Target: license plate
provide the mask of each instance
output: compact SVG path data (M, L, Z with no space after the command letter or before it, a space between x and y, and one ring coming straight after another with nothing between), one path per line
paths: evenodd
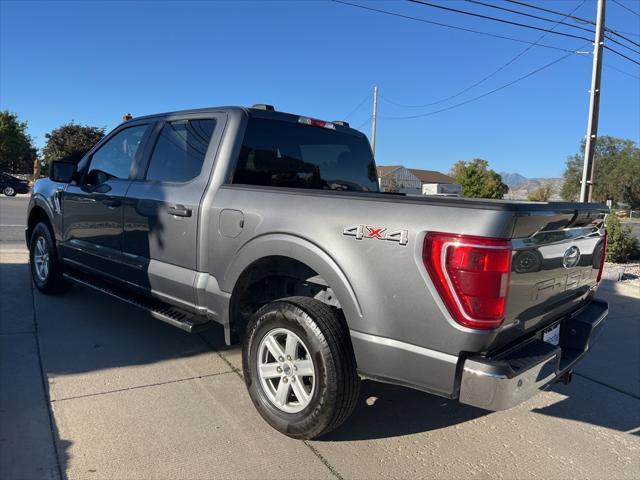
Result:
M543 331L542 339L546 342L556 346L559 344L560 330L560 324L557 324L548 328Z

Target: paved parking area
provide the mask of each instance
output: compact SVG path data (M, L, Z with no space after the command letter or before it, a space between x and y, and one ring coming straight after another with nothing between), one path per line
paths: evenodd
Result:
M355 414L342 428L317 442L294 441L272 430L255 412L241 381L239 349L223 347L221 328L192 336L147 316L144 312L78 286L62 296L45 297L32 289L23 248L0 246L0 479L197 478L313 479L428 478L640 478L640 292L618 290L606 284L599 293L611 302L612 314L603 334L568 386L558 385L511 411L489 413L420 392L366 381Z

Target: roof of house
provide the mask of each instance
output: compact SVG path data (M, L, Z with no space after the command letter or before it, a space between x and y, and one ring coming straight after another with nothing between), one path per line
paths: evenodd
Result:
M436 171L423 170L415 169L409 169L409 171L419 179L423 183L433 183L448 184L452 184L456 183L455 179L449 176Z
M423 183L455 184L456 182L454 178L436 171L423 170L417 169L406 169L409 171ZM404 167L400 165L393 166L377 166L378 175L380 178L384 177L397 170Z

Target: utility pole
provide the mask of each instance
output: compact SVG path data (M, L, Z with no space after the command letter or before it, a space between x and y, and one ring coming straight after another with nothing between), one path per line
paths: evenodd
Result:
M597 0L597 10L595 36L593 54L592 79L591 84L588 125L585 145L584 162L580 194L580 202L591 202L592 198L594 179L594 156L597 139L599 108L601 87L602 57L604 40L605 18L605 0Z
M378 89L377 85L374 86L373 99L373 104L372 127L372 131L371 144L373 153L375 158L376 135L376 127L377 105Z

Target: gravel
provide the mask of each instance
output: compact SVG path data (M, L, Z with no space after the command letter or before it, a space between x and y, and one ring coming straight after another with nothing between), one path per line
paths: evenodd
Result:
M640 285L640 262L631 262L622 264L618 263L605 262L604 273L605 278L621 281L627 283Z

